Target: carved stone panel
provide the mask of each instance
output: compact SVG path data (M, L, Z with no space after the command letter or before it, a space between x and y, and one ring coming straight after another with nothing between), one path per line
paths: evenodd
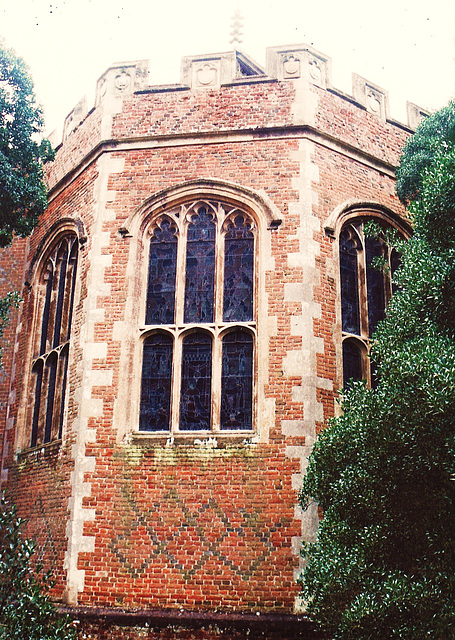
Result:
M289 80L303 78L315 85L325 88L331 84L331 62L329 58L314 49L305 45L298 45L290 47L273 47L267 49L267 54L266 71L268 76L283 80Z
M214 89L219 89L221 85L229 84L247 77L253 79L261 79L264 75L264 71L261 66L256 63L249 57L238 51L230 51L222 53L212 54L204 56L187 56L182 59L181 70L181 84L197 90Z
M370 82L357 74L353 74L353 96L355 100L365 107L367 111L375 115L384 120L386 120L389 114L389 105L388 92L377 85Z
M106 71L98 80L96 90L96 105L99 105L107 95L116 96L127 95L146 88L148 84L149 62L148 60L135 61L137 62L120 63L109 68Z
M84 120L88 113L87 100L85 95L74 108L66 117L64 122L63 135L63 140L66 140L75 128Z
M407 118L409 127L414 130L416 129L422 120L430 115L430 112L421 108L415 104L408 101L407 103Z
M206 61L196 62L192 67L192 88L199 89L218 89L221 83L220 72L221 60L213 60L211 61Z

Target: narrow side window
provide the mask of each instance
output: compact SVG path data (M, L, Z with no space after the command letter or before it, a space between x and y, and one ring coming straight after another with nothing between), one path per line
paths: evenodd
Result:
M37 335L35 342L35 351L32 366L32 392L30 421L31 425L30 446L37 446L61 438L64 418L64 407L68 374L68 359L77 269L78 245L76 235L70 234L59 239L48 253L42 267L38 282L36 311L37 315L35 324Z
M364 219L360 218L349 222L342 228L339 238L339 260L341 293L343 380L344 387L350 380L360 380L365 379L370 386L374 386L376 382L375 372L369 357L372 336L379 322L384 318L387 304L392 294L392 276L399 263L399 254L394 250L390 250L382 236L370 237L364 233Z

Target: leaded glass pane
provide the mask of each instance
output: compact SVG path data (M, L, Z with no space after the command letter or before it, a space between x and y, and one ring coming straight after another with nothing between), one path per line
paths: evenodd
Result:
M222 361L221 422L221 430L252 429L252 393L253 371L253 339L251 335L241 331L235 331L227 335L223 340Z
M66 341L70 339L75 290L77 269L78 257L78 248L77 239L73 238L73 245L70 254L66 290L66 297L65 304L67 308L65 312L62 328L62 341Z
M36 445L38 440L39 422L42 390L43 370L43 360L38 360L33 367L33 371L35 378L34 405L33 415L32 420L31 439L30 443L32 447Z
M147 295L146 324L174 324L175 299L176 266L177 258L177 229L170 219L164 219L160 226L156 228L150 242L148 285Z
M368 313L369 335L371 337L379 321L384 318L385 306L384 272L381 267L374 266L373 262L375 258L384 258L384 246L381 238L367 237L365 241L366 257L366 264Z
M339 248L340 258L341 293L342 311L342 330L349 333L360 335L360 321L359 298L358 273L358 249L356 240L352 238L349 230L344 230L340 236L340 244Z
M53 342L52 346L55 347L60 344L60 339L64 301L65 297L69 298L66 285L67 281L68 251L68 245L66 240L64 240L61 246L57 259L57 276L58 280L57 285L57 296L53 337Z
M50 316L50 309L52 296L53 282L53 266L51 261L49 261L44 277L45 285L45 296L41 328L41 335L39 353L41 355L45 353L47 349L47 338Z
M173 340L170 335L158 333L146 338L143 349L142 383L141 392L140 416L139 429L143 431L156 431L169 430L171 405L171 387Z
M63 423L67 381L68 367L68 345L66 345L60 354L59 363L60 372L59 374L62 381L61 386L60 405L58 409L59 413L58 418L58 438L62 438Z
M57 355L54 351L48 358L46 363L47 381L47 399L45 423L44 436L44 442L50 442L52 437L52 426L54 414L54 404L56 388L57 370Z
M243 216L238 215L230 225L225 237L224 291L223 318L225 322L244 322L253 320L253 291L254 251L254 237L249 224Z
M216 229L215 224L205 207L200 207L188 227L187 244L185 289L184 320L187 323L204 323L213 322L214 312L214 286L215 264L215 237Z
M210 430L211 390L212 362L212 342L210 336L204 333L194 333L185 337L183 341L181 387L179 430Z
M363 376L362 359L362 355L361 350L354 340L345 340L343 343L343 384L345 387L350 380L362 380Z

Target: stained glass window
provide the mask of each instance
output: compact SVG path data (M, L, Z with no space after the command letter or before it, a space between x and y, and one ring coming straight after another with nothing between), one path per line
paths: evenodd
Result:
M192 333L183 339L180 414L180 430L210 430L210 425L212 361L212 341L209 335L202 333Z
M142 389L141 394L140 417L140 429L146 431L153 431L168 430L170 422L172 361L173 353L173 339L169 334L157 333L145 339L143 350Z
M64 308L65 293L67 293L67 279L70 274L67 274L69 254L69 250L68 243L64 242L61 246L57 258L57 263L56 276L58 284L56 300L56 309L54 322L52 347L54 348L60 344L61 338L62 321Z
M150 243L146 306L146 336L143 341L142 382L139 410L139 430L153 432L216 432L232 430L251 430L253 426L253 372L255 323L255 257L256 227L248 214L230 204L207 199L180 203L160 213L153 225Z
M175 295L177 248L177 229L170 219L165 218L160 226L156 228L150 242L149 266L146 315L146 324L174 324Z
M32 371L35 380L32 424L31 437L31 447L36 446L38 439L38 430L41 405L41 397L43 374L43 367L44 365L42 360L38 360L33 367Z
M62 382L61 385L60 411L60 415L58 423L58 438L62 437L63 424L64 418L64 411L66 392L67 383L68 365L68 344L66 344L61 351L59 356L60 378Z
M368 237L365 240L367 274L367 289L368 317L369 337L371 337L377 326L378 322L384 318L385 310L385 286L384 279L385 275L382 269L375 264L374 259L376 258L385 259L384 243L380 238Z
M38 294L39 334L36 346L35 361L32 367L33 389L30 446L53 441L61 437L64 413L65 391L67 382L68 348L71 332L71 324L75 292L78 254L78 244L76 236L70 235L59 240L52 249L42 269Z
M358 281L358 247L355 238L352 238L349 230L344 230L340 237L340 265L342 312L342 327L343 331L356 334L360 334L359 286Z
M47 342L49 322L50 310L53 286L53 263L50 261L47 266L47 269L43 278L45 285L44 306L41 327L41 337L39 351L40 354L45 353L47 349Z
M370 387L376 384L374 365L369 358L370 342L378 323L384 318L386 307L392 293L391 276L399 264L399 256L396 251L390 251L383 237L371 237L365 234L362 219L346 224L340 234L339 245L343 346L343 375L344 385L350 379L359 380L365 377Z
M44 442L51 442L52 427L54 412L54 406L56 387L57 370L58 362L56 353L52 352L47 359L46 363L47 385L47 400L44 435Z
M184 319L185 323L206 323L213 322L214 314L214 288L215 266L215 235L216 227L212 216L207 213L207 209L201 206L193 217L188 227L186 254L185 308Z
M362 380L363 376L363 360L360 347L354 340L348 339L343 342L343 385L345 386L351 380Z
M253 320L253 295L254 281L253 277L254 265L254 238L250 225L243 216L238 215L230 225L225 237L224 286L223 318L225 322L244 322Z
M252 393L253 371L253 340L251 335L240 330L229 333L223 340L222 359L221 422L221 429L252 429Z

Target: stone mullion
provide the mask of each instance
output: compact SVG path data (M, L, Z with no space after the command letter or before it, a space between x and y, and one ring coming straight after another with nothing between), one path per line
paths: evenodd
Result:
M358 286L360 322L360 335L365 342L368 342L369 335L368 318L367 278L366 259L365 239L362 228L360 232L361 240L361 247L358 252Z
M220 432L221 381L222 351L222 341L220 337L220 331L223 326L223 306L224 284L224 246L225 235L223 232L223 225L225 221L225 213L223 208L220 204L218 207L216 240L215 251L216 258L215 267L215 307L214 311L215 329L212 348L212 380L211 393L212 397L211 410L211 426L213 432Z
M222 355L222 341L219 335L219 330L217 330L214 335L212 349L212 383L211 392L212 396L211 419L211 427L213 432L220 433L220 418L221 396L221 377Z
M186 254L187 232L189 221L186 214L184 216L184 211L181 211L181 217L178 226L179 231L178 235L177 256L176 282L175 297L175 323L177 327L182 327L184 319L185 282L186 266Z
M187 213L183 207L181 207L178 223L179 232L178 237L175 300L175 319L176 329L174 333L173 358L173 365L171 378L172 382L171 418L170 431L174 433L178 432L179 423L180 405L181 378L182 362L182 345L184 325L185 276L186 270L186 254L187 232L188 226Z

